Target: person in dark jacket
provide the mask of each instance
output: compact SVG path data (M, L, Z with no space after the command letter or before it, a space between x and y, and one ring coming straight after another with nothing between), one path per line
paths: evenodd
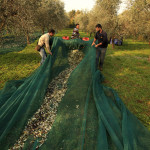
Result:
M96 31L97 31L93 42L92 45L92 46L95 45L96 49L96 68L99 68L101 72L103 70L103 66L106 52L107 51L108 43L107 33L102 30L102 28L101 24L97 24L96 27ZM94 43L98 40L98 44ZM100 58L100 62L99 60Z

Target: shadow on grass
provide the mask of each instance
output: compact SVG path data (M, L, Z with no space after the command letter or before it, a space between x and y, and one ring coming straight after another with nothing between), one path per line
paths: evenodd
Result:
M0 54L5 54L11 52L15 52L22 51L27 45L26 41L26 37L22 35L18 36L11 35L7 36L2 37L0 47ZM30 37L30 43L32 43L40 37L41 33L37 32L33 33Z
M150 50L150 45L148 43L138 42L124 41L123 45L121 46L115 46L116 51L117 50L120 50L125 51L126 50L130 51L137 50Z
M38 52L36 53L25 53L27 54L23 53L10 53L5 55L1 55L0 58L1 62L0 60L0 66L4 66L2 65L8 66L12 64L14 66L16 66L22 64L22 65L29 64L34 61L39 61L40 59L40 54L39 56Z
M5 48L0 48L0 55L3 54L5 54L11 52L18 52L23 50L26 46L27 45L24 45L19 47Z

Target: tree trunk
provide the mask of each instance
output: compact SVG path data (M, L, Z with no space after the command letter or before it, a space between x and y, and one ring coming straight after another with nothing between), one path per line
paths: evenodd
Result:
M29 33L27 31L26 36L27 40L27 44L30 44L30 39L29 41L30 37L29 39Z
M113 50L115 46L114 43L114 36L112 39L112 48Z
M150 62L150 57L149 55L148 61Z
M114 49L115 45L114 46L114 42L112 42L112 49Z
M46 29L42 28L42 34L44 34L44 30Z
M90 38L92 36L92 32L90 32Z
M1 34L3 27L4 29L5 24L4 22L0 24L0 32Z

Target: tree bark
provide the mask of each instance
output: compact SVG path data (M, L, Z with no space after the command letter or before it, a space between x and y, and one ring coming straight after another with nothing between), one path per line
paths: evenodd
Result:
M27 44L30 44L30 39L29 41L30 37L29 39L29 34L27 30L26 36L27 40Z
M92 36L92 32L90 32L90 38Z
M42 34L44 34L44 28L42 28Z
M148 61L150 62L150 57L149 55Z
M112 37L112 48L113 50L115 46L114 43L114 37Z
M114 42L112 42L112 49L114 49L115 45L114 46Z
M4 21L3 23L0 24L0 33L1 33L5 25Z

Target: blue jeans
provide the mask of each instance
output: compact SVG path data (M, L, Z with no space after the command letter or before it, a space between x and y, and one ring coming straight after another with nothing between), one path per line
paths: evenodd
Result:
M43 64L46 59L47 55L44 48L41 48L39 52L42 58L41 61L41 66Z
M96 68L101 67L102 69L104 62L105 56L107 48L103 48L97 47L96 50ZM100 58L100 62L99 60Z

